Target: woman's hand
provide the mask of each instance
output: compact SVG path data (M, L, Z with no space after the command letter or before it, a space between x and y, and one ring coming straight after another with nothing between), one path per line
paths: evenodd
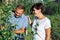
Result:
M27 17L30 25L31 23L32 25L32 22L29 15Z

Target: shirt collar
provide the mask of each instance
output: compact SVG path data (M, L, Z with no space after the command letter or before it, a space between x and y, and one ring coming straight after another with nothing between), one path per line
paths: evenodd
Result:
M18 18L23 18L24 14L23 14L19 17ZM16 17L14 13L14 17L16 18L18 17Z

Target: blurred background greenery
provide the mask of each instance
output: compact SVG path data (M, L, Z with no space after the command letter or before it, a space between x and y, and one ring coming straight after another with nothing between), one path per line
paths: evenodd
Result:
M38 2L42 2L44 5L44 14L51 19L52 29L51 36L51 40L60 40L60 0L0 0L0 40L13 40L14 34L13 28L15 28L10 25L12 24L8 24L7 20L8 22L8 17L11 13L11 11L15 11L16 6L21 3L24 4L25 8L25 15L30 15L32 22L34 17L32 13L31 15L30 9L34 3ZM32 40L32 37L31 28L29 24L28 33L29 34L25 35L25 40Z

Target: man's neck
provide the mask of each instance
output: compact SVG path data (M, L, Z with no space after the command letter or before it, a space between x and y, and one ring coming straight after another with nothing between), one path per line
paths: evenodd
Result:
M18 18L22 16L19 16L15 15L14 14L15 18Z

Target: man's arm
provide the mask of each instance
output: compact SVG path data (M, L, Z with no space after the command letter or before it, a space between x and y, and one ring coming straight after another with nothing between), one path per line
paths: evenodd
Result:
M21 29L19 30L15 30L16 35L17 34L21 34L25 32L27 30L28 26L28 18L27 17L23 18L26 20L23 20L23 24Z
M16 35L17 34L21 34L25 32L26 30L26 28L22 28L19 30L15 30Z
M46 36L45 40L50 40L50 35L51 37L50 32L51 34L51 28L49 28L45 30L46 34Z

